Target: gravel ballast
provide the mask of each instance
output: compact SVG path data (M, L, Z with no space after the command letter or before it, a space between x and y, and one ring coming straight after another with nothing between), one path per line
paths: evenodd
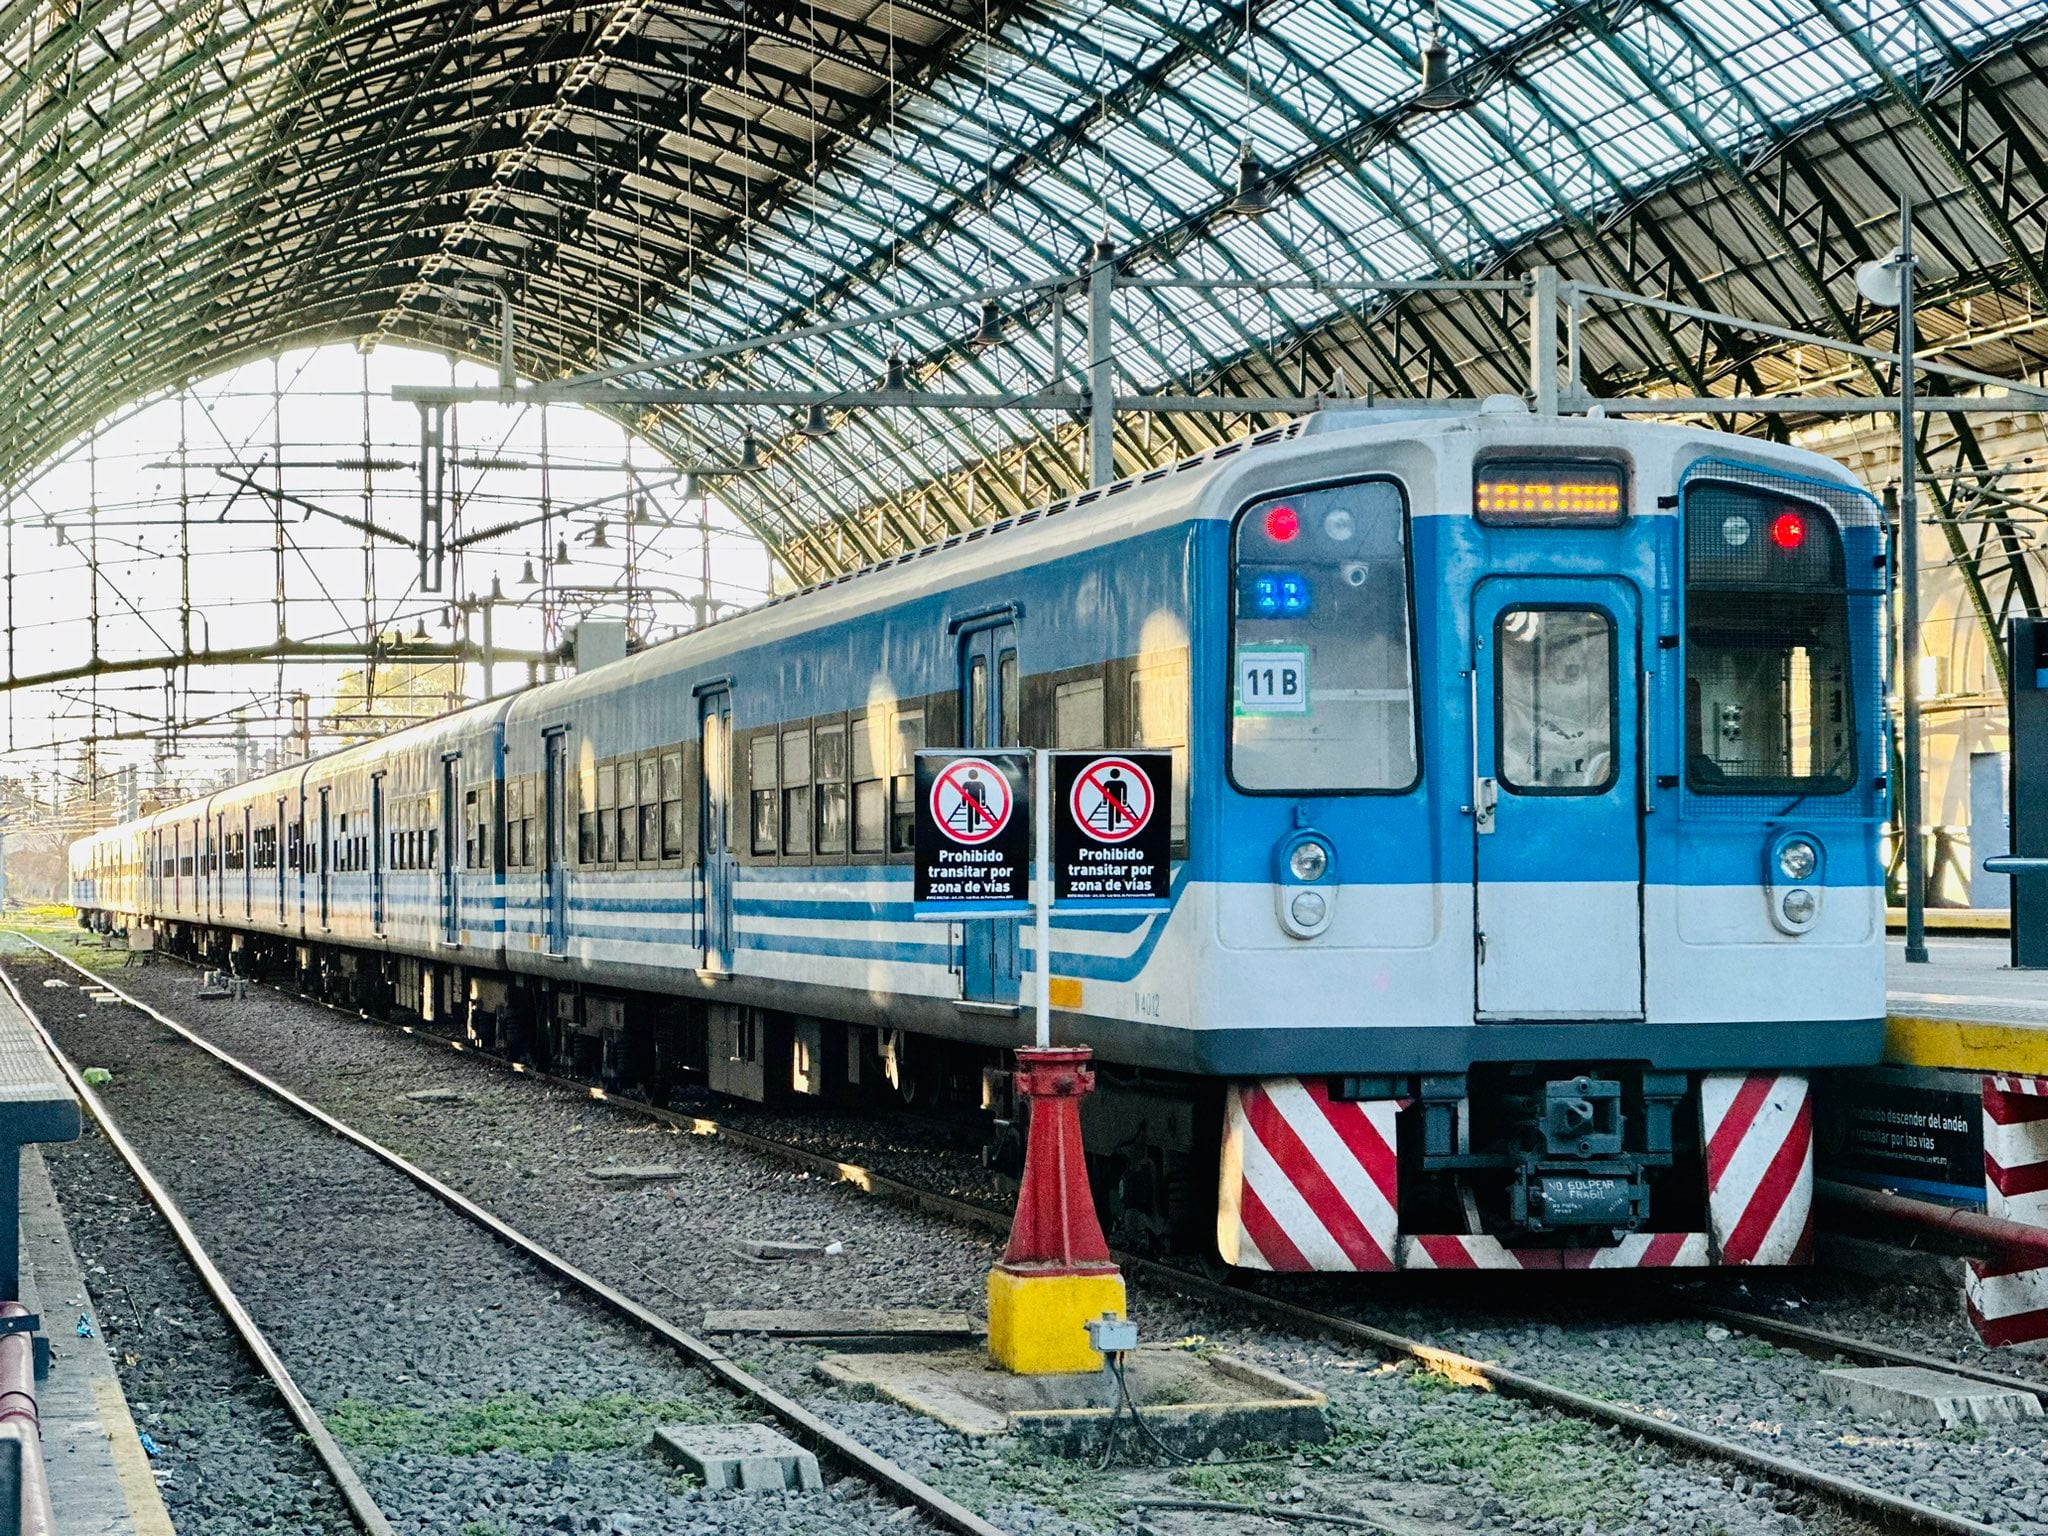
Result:
M877 1201L708 1137L690 1136L393 1030L264 991L239 1002L196 1001L192 972L161 965L119 982L687 1328L713 1308L884 1306L981 1311L985 1275L999 1248L990 1233ZM1361 1351L1248 1323L1245 1314L1137 1288L1132 1310L1149 1340L1200 1337L1328 1392L1336 1434L1330 1447L1227 1466L1092 1473L1072 1465L1046 1466L1020 1445L974 1446L887 1403L857 1401L815 1382L816 1347L756 1337L731 1342L735 1359L1015 1533L1113 1529L1129 1496L1279 1499L1312 1508L1388 1513L1414 1529L1482 1527L1568 1536L1605 1530L1772 1536L1855 1524L1712 1464L1681 1460L1589 1425L1383 1363ZM1820 1396L1816 1361L1734 1335L1712 1339L1697 1320L1640 1320L1646 1284L1681 1299L1701 1282L1631 1277L1616 1288L1573 1278L1573 1289L1545 1294L1523 1277L1486 1277L1469 1289L1397 1281L1287 1287L1287 1293L1872 1484L2034 1536L2048 1491L2043 1432L2024 1425L1936 1433L1846 1419ZM739 1248L741 1237L841 1243L838 1258L764 1263ZM1233 1517L1148 1511L1141 1522L1164 1536L1233 1530ZM593 1169L672 1164L679 1177L651 1184L599 1183ZM944 1182L891 1166L887 1133L871 1131L858 1159L927 1183ZM1737 1276L1715 1276L1707 1292L1741 1305ZM917 1136L918 1161L944 1161L943 1137ZM813 1150L825 1150L827 1119L808 1125ZM106 1010L132 1032L139 1021L125 1010Z

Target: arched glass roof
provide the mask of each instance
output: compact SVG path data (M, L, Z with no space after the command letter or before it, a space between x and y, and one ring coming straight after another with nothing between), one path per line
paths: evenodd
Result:
M4 468L15 476L114 405L284 344L398 338L490 354L490 307L449 291L459 278L503 283L517 307L519 368L540 378L1077 271L1105 231L1127 275L1226 278L1503 275L1550 263L1568 275L1845 337L1880 338L1889 320L1856 299L1853 268L1889 248L1899 194L1921 203L1927 338L1987 372L2039 376L2048 296L2048 12L2035 0L1108 0L720 0L716 3L369 0L82 0L78 7L0 3L1 112L12 216L4 230ZM771 462L727 495L800 577L822 576L1080 484L1077 425L1023 412L858 411L818 441L767 407L660 407L639 424L682 454L723 456L751 429ZM1519 345L1496 296L1423 295L1363 306L1304 289L1217 299L1130 288L1119 293L1118 388L1293 392L1338 370L1391 394L1519 389ZM968 348L972 311L948 311L660 375L685 386L836 389L872 386L895 347L927 389L1022 390L1047 378L1057 324L1071 376L1084 305L1078 295L1008 305L998 346ZM1593 387L1707 393L1783 387L1830 365L1787 347L1636 315L1589 324L1583 342ZM1119 426L1122 470L1205 446L1242 421L1148 416ZM1248 141L1281 195L1264 218L1232 213L1236 160ZM1420 98L1421 50L1437 28L1449 53L1447 102Z

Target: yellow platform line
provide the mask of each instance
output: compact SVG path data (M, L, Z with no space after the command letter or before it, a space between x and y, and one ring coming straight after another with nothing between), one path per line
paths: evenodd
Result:
M137 1536L177 1536L117 1379L109 1376L94 1379L92 1386L100 1421L106 1432L120 1487Z
M2048 1076L2048 1018L2039 1024L1934 1018L1895 1012L1887 1018L1885 1053L1888 1064Z

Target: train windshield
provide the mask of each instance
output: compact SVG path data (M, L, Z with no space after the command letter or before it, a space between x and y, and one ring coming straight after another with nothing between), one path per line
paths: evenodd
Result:
M1847 597L1841 537L1831 516L1818 505L1750 486L1701 479L1688 488L1683 509L1686 534L1686 749L1688 786L1699 793L1816 794L1847 790L1854 782L1856 754Z
M1256 792L1343 792L1403 790L1416 782L1418 757L1411 643L1405 500L1398 484L1376 478L1259 502L1242 513L1235 532L1231 776L1238 788Z

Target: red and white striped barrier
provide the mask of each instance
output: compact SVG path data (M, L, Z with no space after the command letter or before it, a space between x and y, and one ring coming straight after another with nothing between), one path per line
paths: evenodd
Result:
M1987 1214L2032 1227L2048 1228L2048 1078L1990 1075L1982 1083L1984 1157ZM1987 1344L1999 1346L2048 1338L2048 1269L2031 1256L1969 1262L1965 1283L1966 1308L1974 1326Z
M1394 1268L1398 1225L1395 1128L1398 1100L1332 1101L1325 1082L1278 1078L1231 1086L1227 1097L1218 1224L1219 1254L1230 1265L1273 1271L1386 1271Z
M1323 1081L1279 1078L1232 1085L1227 1094L1217 1242L1224 1262L1260 1270L1362 1272L1414 1269L1609 1269L1805 1263L1811 1246L1812 1124L1807 1080L1795 1074L1709 1075L1702 1083L1709 1231L1633 1234L1612 1245L1580 1248L1510 1247L1490 1236L1399 1233L1395 1100L1333 1101Z
M1812 1230L1812 1108L1807 1079L1799 1074L1761 1073L1708 1075L1701 1082L1701 1111L1710 1232L1719 1264L1732 1266L1803 1264L1810 1257Z

